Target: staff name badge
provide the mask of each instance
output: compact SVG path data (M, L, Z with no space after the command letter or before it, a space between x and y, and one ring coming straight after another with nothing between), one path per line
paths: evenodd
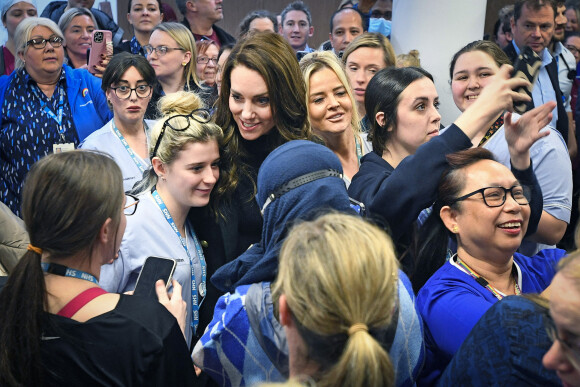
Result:
M74 150L76 148L75 147L74 143L64 143L60 144L53 144L53 153L60 153Z

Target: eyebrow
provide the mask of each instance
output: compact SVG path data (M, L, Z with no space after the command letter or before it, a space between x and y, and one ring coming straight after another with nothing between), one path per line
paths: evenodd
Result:
M268 96L268 92L266 92L252 96L252 98L267 96ZM230 88L230 93L241 95L243 95L243 94L239 92L232 88Z
M483 66L476 68L476 71L486 70L490 70L491 72L492 68L491 67ZM468 73L468 70L461 70L454 73L454 76L458 74L467 73Z
M341 85L334 88L331 90L334 92L340 89L345 89L345 86L341 84ZM325 91L320 91L322 92L311 93L310 96L323 95L325 94Z

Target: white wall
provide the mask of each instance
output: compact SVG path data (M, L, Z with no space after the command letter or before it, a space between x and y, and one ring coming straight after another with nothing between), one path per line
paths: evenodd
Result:
M47 4L51 2L51 0L36 0L39 15L41 14ZM7 31L2 24L0 27L0 44L4 44L7 38ZM117 0L108 0L111 4L113 15L114 20L117 21ZM95 3L93 7L98 9L98 4L106 0L95 0Z
M453 102L449 81L449 64L454 53L468 43L483 38L486 9L486 0L445 0L441 1L425 0L394 0L391 42L397 54L406 53L413 49L417 49L420 54L421 66L433 75L441 104L440 111L442 118L442 124L448 126L461 114Z

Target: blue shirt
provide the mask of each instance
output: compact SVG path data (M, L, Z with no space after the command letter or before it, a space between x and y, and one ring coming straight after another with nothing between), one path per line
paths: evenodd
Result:
M9 206L14 213L20 215L20 193L25 175L33 164L45 155L53 152L53 144L64 143L71 143L78 144L79 140L71 114L70 105L67 96L65 70L63 70L51 98L46 97L24 68L16 71L14 76L5 96L1 109L2 123L0 134L0 157L2 161L0 168L0 195L4 203ZM61 126L57 121L61 93L63 93L63 110ZM54 116L46 112L45 105L53 112Z

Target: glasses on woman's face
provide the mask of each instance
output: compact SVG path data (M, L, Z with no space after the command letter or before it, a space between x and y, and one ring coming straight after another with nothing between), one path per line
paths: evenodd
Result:
M124 213L126 216L130 216L134 214L136 211L139 200L137 197L131 194L126 194L126 199L125 204L123 208Z
M485 187L472 192L452 200L450 204L458 202L480 193L482 196L484 203L489 207L497 207L501 206L505 203L508 191L514 200L521 205L529 205L531 198L531 189L526 186L517 185L510 188L498 187Z
M569 44L565 47L574 55L580 53L580 48L577 48L576 46Z
M63 38L60 37L55 35L53 35L47 39L41 38L35 38L30 40L26 42L26 46L32 46L36 49L44 49L46 46L47 42L49 42L53 48L57 48L62 46L63 42Z
M165 120L160 133L158 137L154 148L151 157L152 160L155 157L163 136L167 127L168 127L175 131L184 131L190 127L190 118L200 123L204 124L209 122L211 118L211 112L207 109L197 109L186 115L175 115Z
M120 99L126 99L130 98L132 92L135 91L136 96L140 98L146 98L150 96L152 89L152 85L139 85L135 88L131 88L123 85L124 86L113 87L109 87L114 91L116 96Z
M213 58L205 57L207 56L201 56L203 57L198 57L196 61L199 64L208 64L210 61L213 62L217 67L218 59L217 57Z
M562 348L564 353L566 357L573 366L578 370L580 370L580 347L578 343L574 343L564 339L560 338L558 331L555 325L553 320L549 314L546 314L544 317L545 328L549 338L553 342L557 340Z
M185 51L183 48L172 48L167 46L161 45L163 46L154 47L150 45L145 45L147 46L143 46L143 48L147 54L147 55L151 55L154 50L159 58L160 57L165 55L170 51L176 50Z

